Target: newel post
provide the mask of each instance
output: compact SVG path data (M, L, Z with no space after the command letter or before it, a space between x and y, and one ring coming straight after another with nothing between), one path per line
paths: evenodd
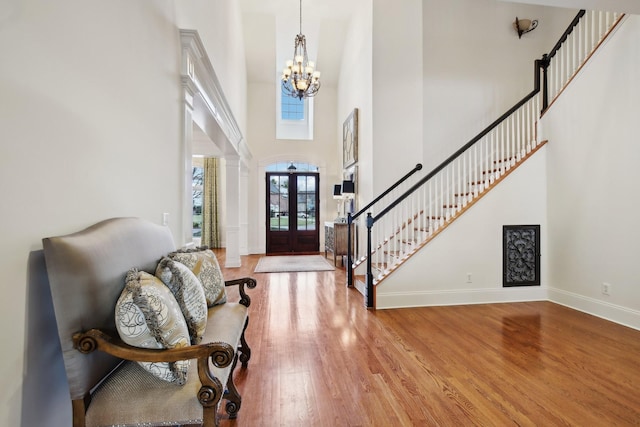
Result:
M546 110L548 106L548 76L547 71L550 64L550 59L547 54L543 54L542 60L539 60L539 66L542 68L543 72L542 78L543 82L542 92L542 111Z
M374 222L370 211L367 215L366 223L367 229L367 258L366 287L366 302L367 308L374 308L374 297L372 267L372 263L371 259L372 255L372 242L371 229Z
M354 236L352 236L352 226L353 220L351 212L347 213L347 263L346 267L347 271L347 287L353 287L353 270L352 265L353 265L352 242Z

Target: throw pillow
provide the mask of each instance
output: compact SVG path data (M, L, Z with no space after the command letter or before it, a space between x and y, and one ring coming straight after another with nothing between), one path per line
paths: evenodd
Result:
M156 269L155 274L171 291L179 305L187 325L192 344L199 344L204 334L207 322L207 302L202 285L193 272L183 264L165 257L161 260Z
M196 275L202 284L207 302L208 307L225 303L227 299L224 280L215 254L205 246L192 249L187 249L179 250L168 255L168 257L185 265Z
M127 344L142 348L180 348L190 344L187 326L178 304L169 289L157 277L145 272L132 269L126 274L125 287L116 304L115 313L116 327L121 338ZM189 364L188 360L173 362L137 362L145 369L160 379L181 385L185 384Z

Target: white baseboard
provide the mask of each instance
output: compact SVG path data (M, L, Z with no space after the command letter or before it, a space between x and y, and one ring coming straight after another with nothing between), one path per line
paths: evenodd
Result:
M554 288L548 288L549 300L556 303L620 324L640 331L640 311L631 309L592 298Z
M533 301L549 301L635 329L640 330L640 311L635 310L577 294L554 288L542 287L512 287L514 288L474 289L466 289L450 291L433 291L392 293L378 293L376 297L377 309L385 309L436 306L499 303Z
M548 300L546 287L534 286L536 287L519 287L484 289L480 290L476 289L460 289L452 291L441 290L437 291L395 293L391 292L387 293L376 293L376 301L377 309L386 309L408 307L479 304L511 302L534 301L541 301Z

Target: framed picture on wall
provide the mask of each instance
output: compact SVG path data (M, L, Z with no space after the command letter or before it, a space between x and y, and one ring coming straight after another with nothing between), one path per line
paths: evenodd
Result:
M358 109L355 108L349 115L343 124L343 168L346 168L357 163L358 149Z

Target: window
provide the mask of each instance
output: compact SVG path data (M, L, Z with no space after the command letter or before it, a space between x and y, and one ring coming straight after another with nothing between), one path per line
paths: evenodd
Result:
M302 100L296 97L292 97L288 95L281 91L281 120L305 120L305 104L303 98Z
M293 162L287 161L289 162L283 162L273 163L266 166L265 170L268 172L290 172L289 168L293 165L296 172L318 172L318 166L307 163L303 163Z
M202 166L194 166L192 169L192 189L193 211L193 238L200 238L202 234L202 225L203 221L202 217L203 199L204 169Z
M301 100L295 97L291 97L282 91L280 80L278 79L275 99L276 105L275 115L276 125L276 139L293 140L313 140L313 117L314 107L313 98L304 98Z

